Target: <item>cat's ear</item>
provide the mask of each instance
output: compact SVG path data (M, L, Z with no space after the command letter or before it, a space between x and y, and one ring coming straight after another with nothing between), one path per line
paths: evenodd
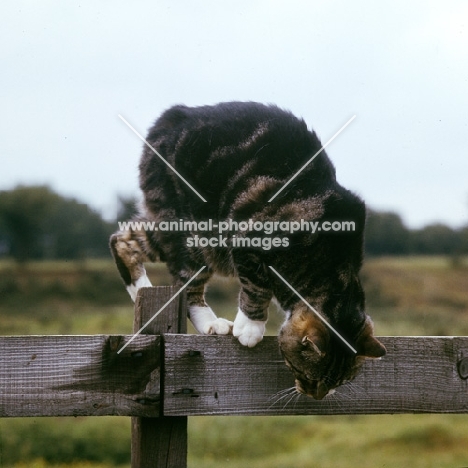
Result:
M315 335L305 335L302 339L302 345L307 346L312 349L322 358L325 354L326 342L319 336Z
M307 309L298 309L285 324L282 330L282 342L286 341L286 337L290 339L295 347L299 341L305 349L312 351L319 357L324 356L327 349L329 338L328 331L323 322Z
M360 338L357 345L358 356L361 356L371 358L380 358L386 354L386 350L385 346L372 335L368 334L370 335L365 335Z
M363 330L361 334L356 343L357 355L362 357L375 358L380 358L386 354L386 349L384 345L374 337L373 332L374 329L372 319L367 315L365 322Z

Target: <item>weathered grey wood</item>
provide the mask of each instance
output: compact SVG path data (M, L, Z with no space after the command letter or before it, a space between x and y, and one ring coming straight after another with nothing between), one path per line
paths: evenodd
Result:
M176 416L172 417L146 418L132 418L132 468L138 467L145 468L165 467L172 468L184 468L187 464L187 417L183 416Z
M174 468L183 468L187 466L187 416L150 418L132 418L132 468L153 468L157 467ZM136 332L152 318L167 301L177 293L178 288L172 286L168 287L144 288L139 290L135 306L135 312L134 331ZM167 333L186 333L186 305L185 294L180 294L143 330L144 334L163 335ZM161 400L161 413L163 408L163 404ZM162 388L165 382L160 382Z
M159 369L160 349L160 337L140 336L119 354L116 353L131 336L118 336L96 335L94 336L24 336L0 337L0 417L13 416L122 415L146 415L157 416L159 412L159 389L157 394L149 395L145 392L145 387L151 386L151 380L154 369ZM145 394L145 402L141 395Z
M362 372L352 383L338 388L334 394L319 402L305 396L294 397L281 391L294 386L294 379L281 358L276 337L267 337L253 349L243 347L232 337L202 336L187 335L183 336L170 335L165 337L164 387L164 415L185 415L248 414L252 415L327 414L431 413L468 413L468 381L460 378L456 365L462 357L468 357L468 337L387 337L382 339L387 348L388 354L381 360L367 360Z
M157 447L174 445L183 446L175 436L170 443L163 437L187 426L185 415L220 414L355 414L427 412L468 413L468 381L460 378L457 368L460 359L468 356L468 337L404 337L382 338L388 349L388 355L382 360L368 360L361 374L351 385L340 387L334 395L320 402L305 397L291 398L277 392L293 386L294 379L284 364L278 351L276 338L267 337L254 349L243 348L231 337L184 335L165 335L164 414L169 417L156 419L146 418L145 423L158 429L150 436L148 430L143 430L142 447L158 446L146 452L154 458L156 453L167 453ZM138 336L119 356L116 352L131 336L91 336L21 336L0 338L0 416L123 415L157 416L159 409L159 336ZM182 416L180 420L171 416Z

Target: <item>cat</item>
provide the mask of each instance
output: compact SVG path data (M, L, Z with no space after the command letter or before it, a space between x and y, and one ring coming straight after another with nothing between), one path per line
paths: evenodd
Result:
M150 129L146 141L152 148L145 145L140 163L140 185L144 198L139 215L132 221L181 224L189 220L192 231L127 229L111 235L110 247L120 273L134 301L139 288L151 285L143 265L145 261L165 262L176 283L185 286L201 268L206 267L186 286L189 318L198 332L204 334L234 335L242 345L253 347L263 339L270 301L274 299L287 316L278 336L280 349L286 363L296 377L296 391L321 400L334 389L355 377L365 358L379 358L385 354L385 348L373 335L373 324L365 310L365 295L358 276L363 259L363 240L366 212L364 201L337 183L334 167L324 150L303 168L322 146L315 132L309 131L304 121L277 106L248 102L228 102L212 106L190 107L178 105L166 110ZM240 283L238 311L234 323L216 316L204 299L205 286L214 273L238 278ZM280 222L314 221L325 228L313 233L305 229L285 233ZM341 336L357 353L353 352L298 296L270 267L274 268ZM339 221L354 222L355 230L338 232L324 229ZM239 229L249 223L270 223L271 230ZM222 239L216 226L228 220L233 228ZM195 232L196 223L207 225L210 219L214 225L204 232ZM213 238L212 246L205 244Z

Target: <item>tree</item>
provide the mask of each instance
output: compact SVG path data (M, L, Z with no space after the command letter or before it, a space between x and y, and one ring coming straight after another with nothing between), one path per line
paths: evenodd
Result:
M4 191L0 192L0 215L5 236L10 248L10 254L17 260L21 262L25 261L30 258L38 258L41 254L41 242L44 238L47 227L47 221L53 215L58 197L46 187L30 187L19 186L11 191Z
M85 256L102 256L108 254L108 238L113 228L103 220L99 214L86 205L72 198L65 198L59 195L47 186L25 186L21 185L10 191L0 191L0 237L7 246L9 255L19 262L24 262L31 259L56 258L72 259L81 258Z
M399 215L392 212L377 212L369 209L366 223L365 238L365 250L368 255L401 255L409 253L410 243L410 232L403 223Z
M461 233L447 226L440 223L436 223L427 226L412 233L412 251L419 254L446 254L446 255L459 253L461 246Z

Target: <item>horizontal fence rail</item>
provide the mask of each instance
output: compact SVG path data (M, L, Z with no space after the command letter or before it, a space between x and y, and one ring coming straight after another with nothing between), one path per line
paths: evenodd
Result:
M468 382L460 376L460 367L465 365L464 357L468 355L468 337L379 337L387 349L387 355L381 360L368 359L359 375L353 382L337 388L335 393L318 402L307 396L294 397L282 391L294 385L294 378L285 365L280 355L276 338L267 337L253 349L242 347L232 337L192 336L165 336L164 411L166 415L253 414L257 415L326 414L438 413L466 413L468 409Z
M320 401L283 392L294 385L294 379L281 358L276 337L267 337L254 348L244 348L232 336L210 336L167 334L163 336L139 335L119 355L118 350L131 339L132 335L58 336L26 336L0 337L0 416L36 416L119 415L144 417L207 415L370 414L395 413L468 413L468 337L379 337L387 348L387 355L381 360L367 360L361 373L352 383L339 387L334 394Z
M130 336L116 336L95 335L91 336L24 336L0 337L0 417L16 416L93 416L112 415L159 416L159 394L149 394L145 391L153 379L157 379L159 389L160 346L161 340L159 336L138 336L121 354L116 353Z
M283 362L276 337L267 337L254 348L244 348L233 336L210 336L186 335L186 298L173 286L140 289L135 304L134 331L140 335L50 336L22 336L0 337L0 417L39 416L94 416L113 415L132 416L132 468L185 468L187 464L187 417L194 415L307 415L413 413L468 413L468 337L380 337L387 348L387 355L381 360L367 360L360 374L352 383L339 387L334 394L319 402L293 392L294 378Z

